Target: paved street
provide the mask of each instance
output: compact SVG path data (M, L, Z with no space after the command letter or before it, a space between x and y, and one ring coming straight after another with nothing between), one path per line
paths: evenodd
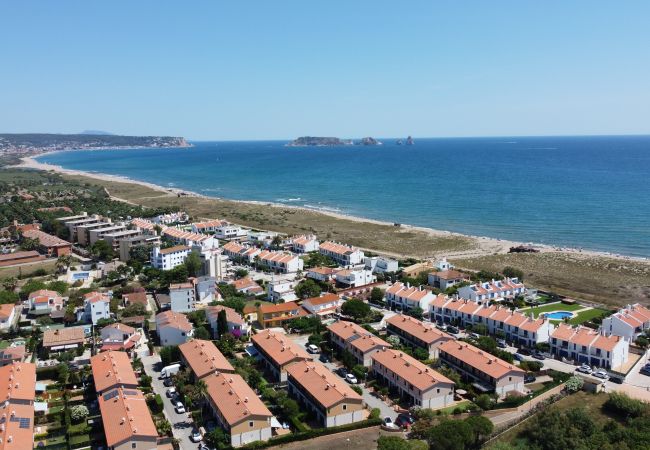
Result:
M175 438L179 440L180 448L184 450L197 449L199 444L191 441L190 436L193 426L189 413L183 414L177 414L170 400L165 393L167 389L163 384L163 380L159 379L160 374L155 368L160 361L158 354L153 356L147 356L142 359L144 366L145 373L152 377L152 386L155 393L160 395L163 399L164 409L164 414L172 425L172 431Z

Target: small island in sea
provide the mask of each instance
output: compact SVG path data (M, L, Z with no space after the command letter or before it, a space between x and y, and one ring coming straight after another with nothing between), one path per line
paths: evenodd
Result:
M316 146L320 147L325 146L344 146L363 145L365 146L382 145L382 143L376 139L371 137L365 137L358 142L356 142L351 139L342 139L335 137L322 137L302 136L286 144L287 147L299 147Z

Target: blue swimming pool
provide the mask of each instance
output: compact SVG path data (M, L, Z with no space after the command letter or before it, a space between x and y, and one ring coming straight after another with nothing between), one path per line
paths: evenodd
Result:
M72 278L75 280L84 280L89 278L89 272L78 272L80 273L76 273L72 274Z
M554 312L545 314L547 318L551 320L563 320L566 318L571 318L573 317L573 313L565 311L558 311Z

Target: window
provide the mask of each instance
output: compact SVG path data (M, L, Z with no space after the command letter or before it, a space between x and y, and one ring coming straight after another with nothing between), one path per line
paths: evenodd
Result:
M132 443L132 448L137 448L137 443L133 442L135 443Z
M254 421L249 421L249 426L251 429L254 425Z
M512 381L512 377L510 375L509 380L510 381Z
M344 403L343 408L344 411L347 410L347 405L345 404Z

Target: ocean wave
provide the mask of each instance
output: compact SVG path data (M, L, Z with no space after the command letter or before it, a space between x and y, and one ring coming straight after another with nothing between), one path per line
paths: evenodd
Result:
M282 203L286 203L302 201L304 200L300 197L296 197L298 198L278 198L274 201Z
M335 213L341 212L341 209L333 207L322 206L318 206L309 204L303 204L303 207L311 209L329 212L337 212Z
M218 192L223 190L223 188L204 188L199 191L203 192Z

